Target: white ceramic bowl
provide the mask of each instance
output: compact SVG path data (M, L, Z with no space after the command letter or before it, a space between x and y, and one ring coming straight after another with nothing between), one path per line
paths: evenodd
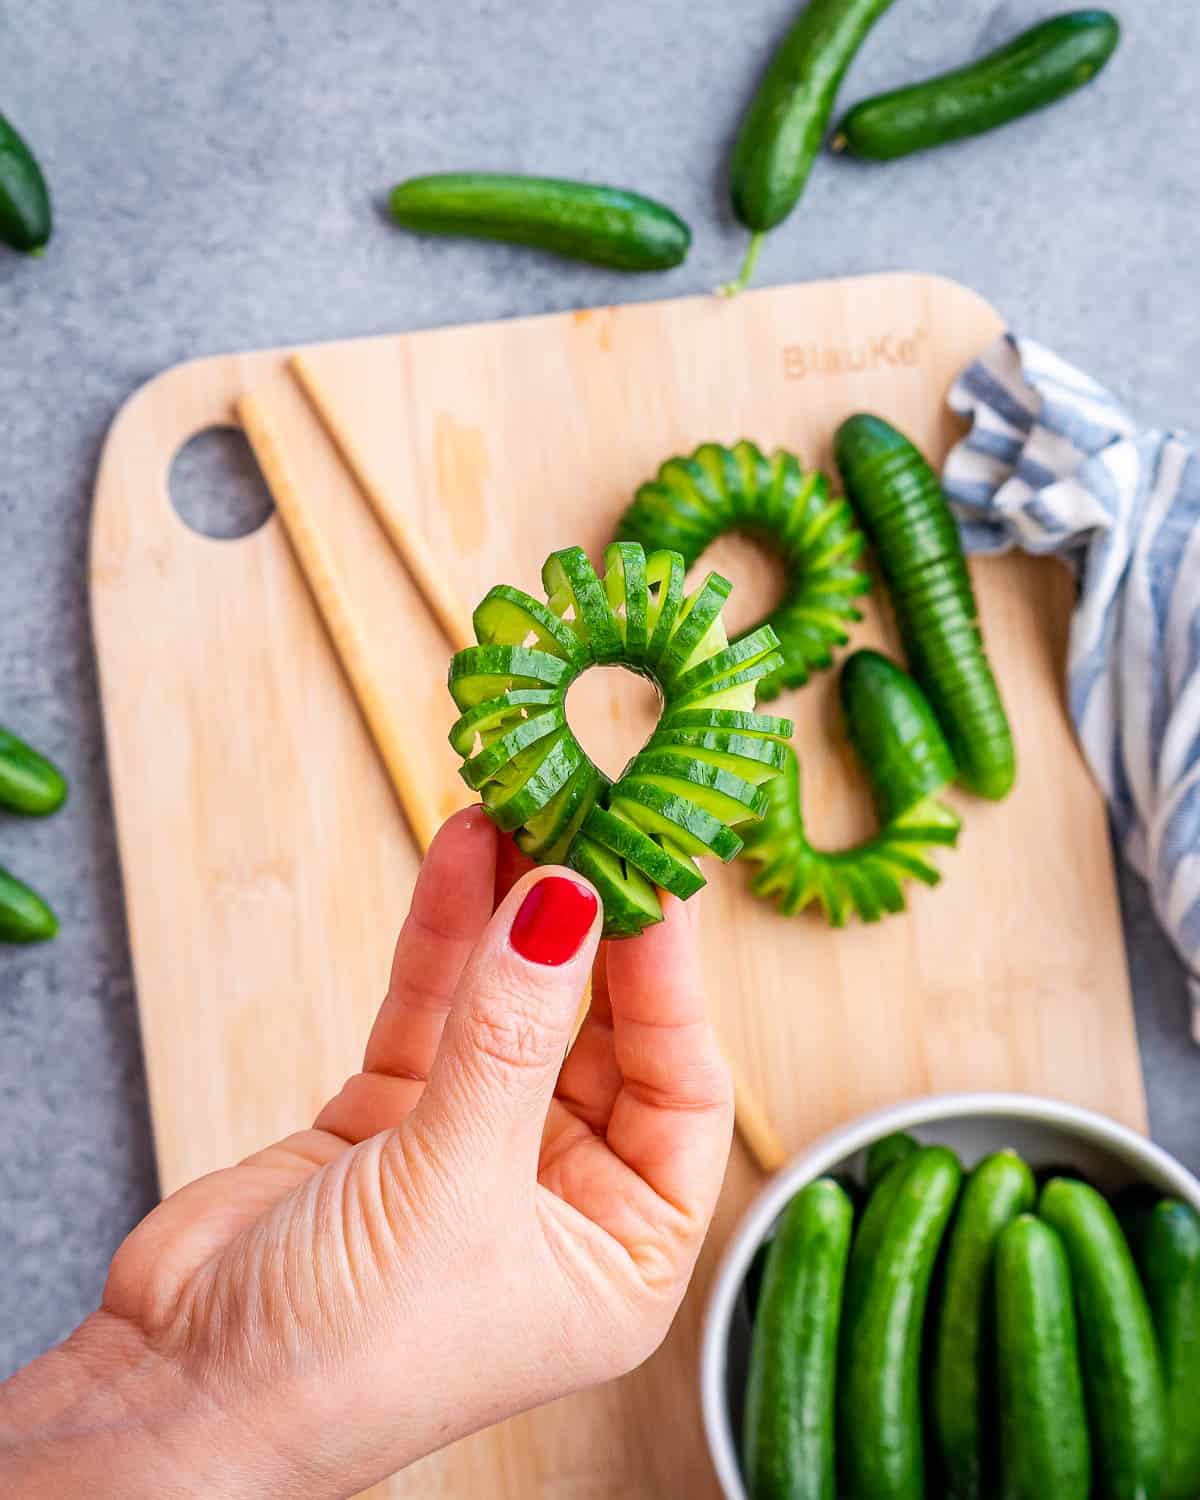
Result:
M794 1194L811 1179L834 1171L848 1170L861 1177L865 1150L872 1142L894 1131L905 1130L927 1143L943 1143L954 1149L968 1168L987 1153L1006 1147L1016 1148L1036 1170L1054 1164L1074 1167L1108 1192L1140 1179L1167 1195L1184 1199L1200 1212L1200 1181L1170 1155L1135 1132L1103 1116L1056 1100L1015 1093L965 1093L921 1098L866 1115L822 1137L778 1173L764 1187L748 1209L726 1249L714 1279L707 1306L701 1354L701 1394L706 1437L726 1500L747 1500L738 1457L742 1405L751 1329L742 1290L749 1263Z

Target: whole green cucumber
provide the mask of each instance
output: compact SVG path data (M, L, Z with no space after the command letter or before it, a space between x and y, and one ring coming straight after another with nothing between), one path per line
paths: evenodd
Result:
M58 932L58 922L52 910L38 894L0 866L0 942L22 944L48 940Z
M752 1341L743 1430L743 1468L750 1500L835 1500L834 1426L838 1339L843 1282L850 1244L853 1208L845 1192L831 1179L820 1179L805 1186L790 1202L768 1253Z
M1167 1441L1165 1392L1150 1310L1126 1239L1108 1203L1096 1190L1081 1182L1059 1178L1047 1183L1040 1196L1039 1215L1062 1237L1071 1270L1082 1354L1082 1366L1094 1447L1096 1491L1107 1500L1156 1500L1160 1496Z
M1200 1216L1189 1206L1175 1199L1160 1200L1142 1223L1132 1245L1154 1321L1166 1389L1168 1434L1161 1500L1195 1500L1200 1494Z
M51 237L53 222L50 196L43 174L30 148L12 124L0 113L0 240L17 250L38 255Z
M862 1223L865 1230L878 1195L893 1192L889 1211L877 1247L864 1243L861 1232L853 1247L848 1273L840 1356L838 1399L838 1458L842 1500L924 1500L924 1464L921 1398L921 1349L924 1318L930 1282L945 1230L953 1211L962 1175L956 1156L944 1146L925 1147L886 1175Z
M835 456L846 491L873 546L886 581L912 674L924 691L943 730L963 784L978 795L994 799L1006 797L1015 779L1016 761L1010 726L983 646L976 603L954 517L935 473L911 441L882 418L862 413L843 421L835 436Z
M391 216L404 227L426 233L473 237L519 244L621 270L640 271L668 269L684 262L692 235L685 222L663 204L620 188L550 178L482 173L444 173L412 178L395 186L390 197Z
M893 1167L907 1160L920 1149L917 1140L905 1131L891 1133L873 1142L867 1152L865 1170L867 1189L872 1192Z
M799 200L824 137L843 77L870 28L889 6L892 0L810 0L775 50L741 125L732 154L730 171L731 199L735 215L754 235L740 276L724 290L731 293L742 290L752 275L762 235L784 221Z
M1050 104L1083 87L1104 67L1118 44L1121 32L1116 18L1105 10L1089 9L1062 14L1034 26L1004 46L968 66L862 101L848 112L837 129L833 147L876 160L893 159L988 131Z
M1019 1215L1032 1211L1037 1197L1032 1171L1015 1152L1006 1150L983 1159L969 1174L950 1236L936 1326L930 1386L932 1428L937 1444L948 1500L981 1500L989 1461L995 1457L986 1447L987 1411L990 1395L988 1377L992 1364L991 1333L995 1253L1001 1234Z
M995 1260L996 1349L1004 1500L1088 1500L1091 1482L1091 1452L1068 1261L1057 1232L1030 1214L1023 1214L1008 1224L999 1236Z
M27 815L44 815L56 811L63 803L67 794L67 784L62 775L52 763L10 732L0 726L0 808Z

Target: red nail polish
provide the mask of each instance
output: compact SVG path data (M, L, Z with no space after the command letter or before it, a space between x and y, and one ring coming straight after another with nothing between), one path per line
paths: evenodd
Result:
M548 875L529 890L513 921L510 933L511 945L523 957L538 964L558 966L574 957L591 928L596 914L598 902L592 890L564 877Z

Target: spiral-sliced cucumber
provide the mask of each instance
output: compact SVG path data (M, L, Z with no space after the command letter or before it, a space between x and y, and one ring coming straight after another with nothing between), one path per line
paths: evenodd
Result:
M933 886L941 877L928 855L931 848L956 844L961 822L952 810L937 800L937 793L955 777L955 767L935 718L915 683L900 668L875 652L861 651L850 657L843 670L841 692L849 736L871 779L882 826L876 834L850 849L827 851L814 848L805 833L798 758L783 745L783 774L767 784L767 810L761 821L745 831L742 857L762 865L751 888L790 915L818 902L832 926L842 927L852 912L868 923L905 909L904 885L911 878Z
M661 466L655 479L642 485L620 522L617 535L646 549L673 549L690 568L717 536L730 531L746 532L776 552L783 560L787 580L783 599L763 622L777 635L782 660L776 669L758 679L758 699L772 699L784 688L805 684L812 672L830 666L833 648L847 643L847 625L862 619L852 601L870 588L869 578L858 564L866 543L847 502L830 496L829 481L823 473L804 470L795 456L781 450L768 458L754 444L744 440L731 449L709 443L700 447L689 457L675 457Z
M662 917L658 888L686 899L705 883L694 860L709 853L729 862L743 847L734 826L759 819L767 806L767 785L784 770L790 722L753 713L756 684L781 666L777 638L767 625L730 644L720 616L730 585L715 573L685 596L683 558L670 550L646 555L640 545L622 541L607 548L602 579L579 547L553 553L544 566L545 603L507 585L492 589L473 614L478 646L459 651L450 664L449 689L462 714L450 731L451 746L465 759L460 773L501 829L514 832L519 848L540 863L566 862L593 881L604 900L606 936L631 936ZM618 664L654 680L663 699L663 713L648 743L614 784L586 756L567 721L564 702L571 683L592 664Z

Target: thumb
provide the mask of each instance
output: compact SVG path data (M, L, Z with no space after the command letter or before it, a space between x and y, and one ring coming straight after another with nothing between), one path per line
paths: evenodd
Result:
M547 866L526 874L505 897L477 944L458 985L436 1059L417 1110L437 1140L450 1137L459 1145L529 1151L535 1163L548 1107L573 1030L574 1021L601 935L601 904L593 887L573 871Z

